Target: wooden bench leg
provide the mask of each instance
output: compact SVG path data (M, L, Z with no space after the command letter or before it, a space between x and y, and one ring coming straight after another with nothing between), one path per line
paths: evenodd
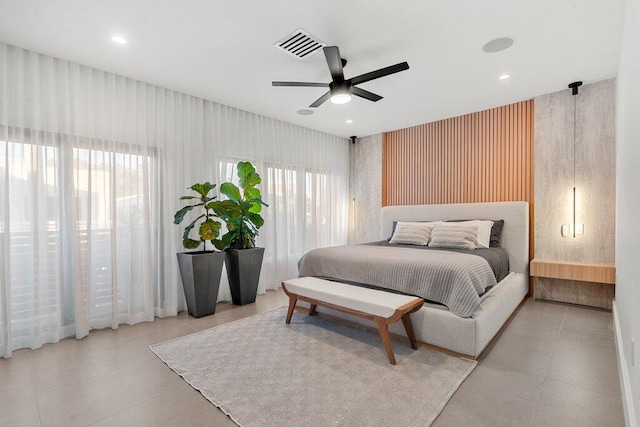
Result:
M286 324L289 324L294 310L297 302L297 298L295 294L290 294L289 297L289 305L286 320Z
M401 319L410 342L412 348L414 349L418 349L418 345L415 337L411 319L409 313L403 315Z
M314 316L316 313L316 304L311 304L310 307L308 315L310 316Z
M379 333L383 343L383 345L387 353L389 360L392 365L396 365L396 362L390 336L388 330L388 326L384 318L374 316L374 320L378 328Z

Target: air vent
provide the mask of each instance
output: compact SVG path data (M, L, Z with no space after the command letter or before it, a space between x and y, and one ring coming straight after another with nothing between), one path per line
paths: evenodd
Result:
M303 59L314 54L327 44L304 30L300 28L273 44L276 48L286 52L300 59Z

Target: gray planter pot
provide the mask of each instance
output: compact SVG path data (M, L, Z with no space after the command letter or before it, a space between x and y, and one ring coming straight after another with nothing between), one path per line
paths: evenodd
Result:
M236 305L243 305L255 302L264 253L264 248L253 248L249 249L226 249L226 268L232 296L233 303Z
M216 305L219 289L223 263L225 259L225 254L221 252L209 252L199 251L195 252L178 253L177 255L184 291L189 315L196 318L207 316L215 313Z

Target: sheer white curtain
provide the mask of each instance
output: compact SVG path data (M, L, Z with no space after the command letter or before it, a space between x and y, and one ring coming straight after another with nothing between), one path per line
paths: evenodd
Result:
M265 224L257 243L266 248L259 292L277 288L281 280L296 275L298 258L309 248L346 243L347 226L348 145L347 140L18 48L0 44L0 325L0 356L9 357L15 348L32 348L70 336L83 337L92 329L152 320L154 316L171 316L184 308L184 299L175 254L181 251L181 228L172 224L173 213L182 206L178 199L194 182L234 180L236 162L250 159L263 177L262 190L269 207L264 210ZM219 300L230 300L230 293L224 276Z

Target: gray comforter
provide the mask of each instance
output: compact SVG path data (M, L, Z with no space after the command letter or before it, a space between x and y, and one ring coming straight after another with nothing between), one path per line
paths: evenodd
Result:
M352 283L357 283L389 289L417 296L443 304L452 312L462 317L470 317L480 303L480 296L488 288L497 284L493 271L486 260L479 256L440 250L436 251L420 251L408 248L387 246L349 245L311 250L299 262L299 276L311 276L329 278Z

